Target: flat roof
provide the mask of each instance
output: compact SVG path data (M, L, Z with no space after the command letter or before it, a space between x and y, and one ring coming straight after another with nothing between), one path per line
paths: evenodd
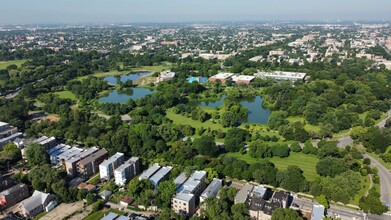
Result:
M124 164L120 165L116 170L115 168L115 172L121 172L128 168L128 167L133 165L135 162L131 160L126 161Z
M210 78L219 79L226 79L236 74L233 73L219 73L215 75Z
M236 204L239 203L245 203L248 197L248 193L251 192L254 186L250 184L245 184L240 191L236 194L235 198L235 202Z
M265 194L267 190L268 189L262 186L254 186L252 190L253 193L257 193L259 196L263 197Z
M177 193L174 198L179 200L189 202L194 196L194 194L182 193Z
M119 215L112 212L110 212L107 214L102 218L99 220L112 220L116 219Z
M5 142L10 141L18 137L20 137L24 134L20 132L19 132L17 133L16 133L2 139L0 139L0 142Z
M222 185L222 180L215 178L213 180L203 192L201 195L201 197L205 198L212 197L216 196L218 192Z
M255 76L243 75L234 75L236 76L232 76L232 80L236 82L237 81L243 80L244 81L250 81L255 79Z
M92 154L88 156L80 161L78 162L82 165L85 165L93 161L102 156L108 152L105 148L100 149L99 151L95 152Z
M267 77L276 77L290 79L303 79L306 75L306 73L294 72L279 71L276 71L272 72L264 72L260 73L262 76Z
M65 147L66 146L68 145L63 144L59 144L49 150L49 154L53 154L52 153L61 149Z
M162 180L161 179L165 177L172 169L172 167L170 166L166 166L168 167L163 167L151 177L149 179L152 183L154 185L157 187L158 182Z
M104 166L106 167L111 164L117 161L119 158L124 156L124 154L119 152L118 152L106 160L101 163L100 166Z
M206 177L207 173L204 171L194 171L192 174L185 183L181 184L183 185L179 187L178 192L191 193L193 193L194 189L200 184L201 184L203 179Z
M157 172L161 167L159 164L155 163L140 175L139 180L146 179L150 178L153 174Z
M174 184L175 184L177 189L187 180L187 176L185 172L182 173L177 177L174 179Z
M311 220L322 220L324 216L325 208L323 205L318 205L314 204L313 207L312 211Z
M0 127L4 126L9 125L9 124L5 122L1 122L0 120Z
M97 151L98 151L98 148L96 147L92 147L90 148L86 150L85 150L79 154L74 156L74 157L68 160L67 162L72 163L76 162L92 154Z
M79 148L75 147L68 149L64 152L62 154L58 155L58 158L63 160L67 161L73 157L81 153L83 150Z

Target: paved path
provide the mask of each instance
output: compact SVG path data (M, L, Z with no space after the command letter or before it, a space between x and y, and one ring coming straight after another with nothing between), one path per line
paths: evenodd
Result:
M391 111L390 109L387 113L387 117L378 124L378 127L383 128L385 127L385 122L386 124L387 119L391 118Z
M374 158L367 154L363 154L365 158L369 158L371 161L371 167L377 167L378 169L378 174L380 178L381 194L381 198L380 198L383 203L391 204L391 174L389 170L376 160Z

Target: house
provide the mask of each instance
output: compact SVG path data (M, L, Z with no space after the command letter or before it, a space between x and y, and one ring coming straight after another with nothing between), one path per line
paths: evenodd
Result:
M281 208L288 208L288 203L289 195L285 192L281 191L275 192L274 193L270 199L264 197L266 190L261 188L249 192L249 196L246 202L249 208L249 214L252 219L263 220L270 220L272 214L276 209Z
M106 201L111 197L112 193L112 192L108 190L105 190L100 193L99 194L100 197Z
M0 193L0 205L7 207L10 207L16 204L29 196L29 193L28 186L24 184L18 184Z
M152 176L149 179L149 180L155 188L157 190L159 183L167 179L168 176L172 169L171 165L166 167L163 167Z
M314 204L312 209L311 220L322 220L324 218L325 208L323 205L315 204Z
M146 179L148 179L160 169L162 167L158 164L156 163L154 164L140 175L139 180Z
M281 56L285 54L284 50L278 49L280 50L273 50L269 51L269 56Z
M222 186L222 180L214 178L213 180L203 192L200 197L200 203L201 203L207 199L207 198L216 197L219 191Z
M27 218L31 218L43 212L48 205L54 198L54 196L50 195L51 194L41 192L36 190L31 197L24 201L18 206L20 214Z
M137 157L133 157L120 166L114 171L115 183L120 186L124 186L128 181L132 179L139 174L139 158Z
M217 74L209 78L209 81L214 82L219 81L224 84L225 83L234 75L236 74L232 73L220 73L218 74Z
M0 191L3 191L9 188L10 188L16 184L16 181L8 175L7 176L5 175L1 175L0 173Z
M88 193L90 193L96 191L96 186L92 185L93 184L89 184L82 182L80 184L79 183L77 187L78 189L82 189L84 190Z
M0 150L2 150L4 146L8 143L13 141L17 138L18 138L22 137L23 133L17 131L19 130L15 127L10 126L9 124L4 122L0 122Z
M126 207L127 206L131 204L132 203L132 199L128 196L125 196L120 202L120 204Z
M124 163L124 154L118 152L112 156L108 159L104 161L99 165L99 171L101 180L102 179L110 180L110 179L114 174L114 170L118 167Z
M43 136L33 141L35 143L37 143L42 146L45 147L46 150L48 150L57 145L57 141L55 137L49 137Z
M102 219L101 217L101 220L129 220L129 218L125 216L116 214L117 213L110 212L106 214L105 215Z
M105 149L103 148L98 151L87 157L77 163L77 169L79 174L84 177L87 178L91 176L99 171L99 164L101 164L108 156L108 151Z
M195 213L196 205L198 199L197 198L201 193L204 188L205 183L205 179L207 174L205 171L194 171L190 177L178 188L177 193L171 200L171 206L175 213L180 214L184 216L191 216Z

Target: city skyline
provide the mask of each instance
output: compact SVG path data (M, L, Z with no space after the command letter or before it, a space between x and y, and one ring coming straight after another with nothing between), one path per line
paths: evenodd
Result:
M3 2L0 11L0 24L22 24L55 23L159 23L182 22L219 22L223 21L230 22L257 21L335 21L339 20L382 21L391 19L387 10L391 7L391 1L383 0L375 0L370 2L363 0L354 1L353 5L351 1L344 0L340 1L335 0L327 1L314 1L308 0L290 1L286 0L268 1L244 0L246 1L220 0L209 1L203 0L196 1L180 0L172 0L162 1L156 0L134 1L118 0L114 2L106 0L86 0L81 2L74 0L60 0L56 1L44 0L37 1L16 0Z

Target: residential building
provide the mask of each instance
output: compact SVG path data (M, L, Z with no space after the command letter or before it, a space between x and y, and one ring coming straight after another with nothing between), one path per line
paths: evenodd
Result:
M139 172L139 158L135 157L133 157L120 166L114 171L115 183L120 186L124 186L127 182L137 176Z
M236 82L234 83L243 84L249 84L254 81L255 77L256 76L240 75L235 75L233 76L232 77L232 81Z
M273 50L269 51L269 56L281 56L285 54L284 50L278 49L280 50Z
M0 193L0 205L7 207L10 207L16 204L29 196L29 193L28 186L24 184L18 184Z
M166 166L168 167L163 167L152 176L149 179L149 180L155 188L156 190L158 187L159 183L167 179L170 172L171 172L172 168L171 166Z
M50 195L51 194L41 192L36 190L31 197L24 201L18 206L20 214L27 218L31 218L43 212L48 205L53 199L54 201L54 196Z
M314 204L313 207L311 216L311 220L322 220L324 217L325 211L325 207L322 205L318 204Z
M154 164L146 170L140 175L139 180L146 179L148 179L160 169L162 167L158 164L156 163Z
M247 183L242 187L236 195L234 199L234 203L236 204L245 203L247 200L249 193L253 190L254 186L250 184Z
M105 149L103 148L98 151L81 160L77 163L77 169L79 174L84 177L87 178L98 172L99 172L99 164L101 164L108 156L108 151Z
M4 122L0 122L0 150L2 150L4 146L8 143L13 141L17 138L22 137L23 134L20 132L17 131L19 130L15 127L10 126L9 124Z
M220 81L221 83L225 83L234 75L236 74L233 73L221 73L217 74L209 78L209 81L215 81L213 82Z
M177 193L172 199L171 204L172 207L175 212L184 216L191 216L195 213L195 209L196 205L198 199L197 198L201 193L204 188L205 183L205 179L207 174L205 171L194 171L190 177L178 188Z
M108 159L104 161L99 165L99 171L101 180L102 179L110 180L110 179L114 174L114 170L118 167L124 163L124 154L118 152L112 156Z
M187 180L187 176L185 172L182 173L177 177L174 179L174 184L175 184L177 189L179 189L180 186Z
M73 177L77 175L77 162L91 155L99 150L97 147L91 147L91 148L84 150L80 153L76 155L75 155L67 160L64 161L66 171L69 176Z
M16 184L16 182L12 177L11 179L10 175L1 175L0 173L0 191L3 191L10 188Z
M288 208L288 203L289 195L285 192L282 191L274 192L273 196L270 199L266 198L262 195L264 190L262 189L261 188L261 193L259 195L259 189L254 192L249 193L250 196L248 198L246 202L248 204L249 210L249 214L252 219L261 220L270 220L272 214L276 209L281 208Z
M107 190L103 190L100 194L99 192L99 196L106 201L111 197L112 193L111 191Z
M216 197L219 191L222 186L222 180L214 178L213 180L203 192L200 197L200 203L201 203L207 199L207 198Z
M63 144L60 144L50 149L49 152L50 160L53 165L59 165L60 163L58 156L65 152L66 151L72 148L71 146Z
M111 212L110 212L106 214L105 215L105 216L99 220L129 220L129 218L125 216L121 215Z
M51 137L43 136L33 141L34 143L38 143L40 145L44 147L48 150L57 145L57 141L55 137Z

